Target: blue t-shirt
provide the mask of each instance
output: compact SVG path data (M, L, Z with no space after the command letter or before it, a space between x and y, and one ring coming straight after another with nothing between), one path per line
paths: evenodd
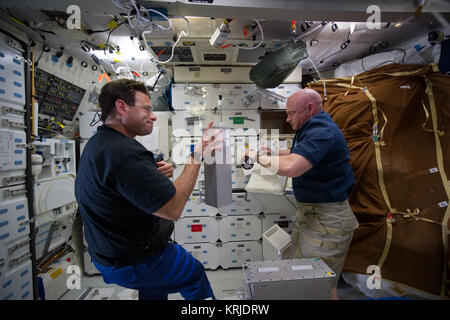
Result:
M311 118L296 132L291 149L291 153L299 154L309 160L313 167L302 175L298 177L293 177L293 190L297 201L305 203L318 203L339 202L347 199L354 185L353 170L349 163L350 155L344 136L338 127L327 112L322 111Z
M138 264L166 247L174 226L173 221L163 219L152 214L164 205L174 196L176 191L171 181L157 170L153 154L136 141L107 126L102 126L97 129L97 133L87 142L80 160L75 185L75 195L79 206L89 253L96 262L106 266L121 266Z

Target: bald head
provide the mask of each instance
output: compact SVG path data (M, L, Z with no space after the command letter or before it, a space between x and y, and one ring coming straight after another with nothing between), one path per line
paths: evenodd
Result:
M312 89L306 88L296 92L289 97L287 101L291 100L292 104L296 109L300 110L307 107L311 107L313 116L321 111L322 111L322 99L319 93Z
M286 111L288 116L286 120L292 127L294 130L298 130L300 128L312 117L322 111L322 99L319 93L312 89L304 89L296 92L290 96L287 100L286 107Z

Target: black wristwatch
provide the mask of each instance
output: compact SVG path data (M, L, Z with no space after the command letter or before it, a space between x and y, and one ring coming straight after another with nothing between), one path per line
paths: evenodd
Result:
M194 158L194 160L196 160L198 162L203 162L204 159L201 153L199 153L194 151L192 152L191 152L190 156Z

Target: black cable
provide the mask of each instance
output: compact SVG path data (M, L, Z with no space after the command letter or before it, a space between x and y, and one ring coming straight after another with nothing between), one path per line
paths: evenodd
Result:
M333 53L321 60L319 64L322 64L325 60L338 53L339 53L347 48L351 41L349 38L351 33L349 30L349 32L346 39L340 46L340 50L337 51Z
M387 51L399 50L403 52L402 62L400 63L404 64L404 62L406 55L406 51L404 49L400 48L393 48Z
M392 49L384 51L382 52L388 52L390 51L399 50L403 52L403 55L402 59L401 64L404 64L405 63L406 51L404 49L400 48L392 48ZM365 71L369 71L364 68L364 57L362 57L361 60L361 66L364 72ZM372 69L377 67L386 62L391 62L396 63L396 61L392 60L387 60L376 66L372 68Z
M43 42L41 52L39 58L36 60L35 65L36 66L38 66L38 62L39 62L44 52L44 50L47 46L47 42L45 36L41 35L41 37L43 40ZM36 74L36 69L35 72Z
M111 35L114 30L115 30L120 26L126 23L128 23L128 21L124 21L120 23L117 26L110 30L109 34L108 35L106 45L104 49L105 56L106 54L107 56L106 52L106 49L110 48L109 47L109 40Z
M363 71L367 71L364 67L363 61L364 57L364 55L361 59L361 66L363 70Z
M99 116L99 114L100 113L96 112L92 120L90 121L92 122L88 125L93 126L94 126L99 122L101 121L100 118L97 120L96 119L97 116Z
M106 32L111 30L109 27L108 29L102 30L92 30L90 29L85 31L89 34L89 35L95 33L101 33Z

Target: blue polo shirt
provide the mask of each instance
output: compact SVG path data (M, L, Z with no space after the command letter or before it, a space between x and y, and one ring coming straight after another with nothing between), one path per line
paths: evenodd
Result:
M305 203L318 203L339 202L347 199L354 185L353 170L349 163L350 155L345 139L339 128L327 112L322 111L311 118L296 132L291 149L291 153L299 154L310 161L313 167L302 175L298 177L293 177L293 190L297 201Z

